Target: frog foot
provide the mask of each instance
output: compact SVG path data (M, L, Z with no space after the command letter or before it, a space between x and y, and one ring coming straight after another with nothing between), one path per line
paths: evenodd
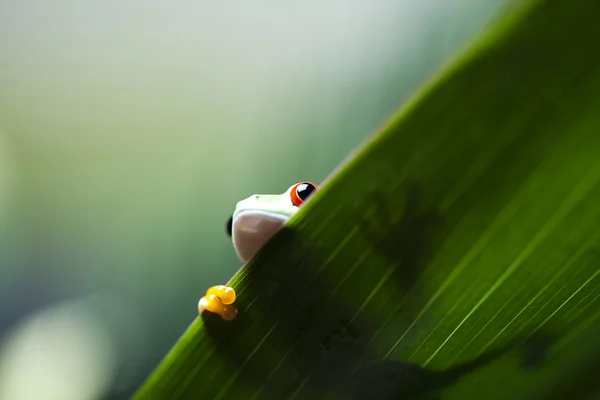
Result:
M200 314L207 311L220 315L225 321L231 321L237 317L237 309L234 304L233 304L236 298L236 294L233 288L222 285L217 285L208 289L205 296L201 298L198 304L198 309Z

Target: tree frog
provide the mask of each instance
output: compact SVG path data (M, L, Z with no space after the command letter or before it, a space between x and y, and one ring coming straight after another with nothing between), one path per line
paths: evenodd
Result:
M300 182L291 186L284 193L277 195L253 195L237 203L234 213L227 221L227 233L239 258L244 262L248 261L271 239L308 199L311 194L319 190L318 186L310 182ZM198 309L200 314L207 310L220 315L225 320L232 321L237 315L237 310L234 304L236 297L234 289L223 285L210 287L205 296L201 298L198 304Z

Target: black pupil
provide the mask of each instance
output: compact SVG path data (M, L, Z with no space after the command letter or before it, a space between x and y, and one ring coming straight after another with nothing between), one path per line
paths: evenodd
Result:
M232 235L232 217L229 217L226 224L227 226L227 233L230 238Z
M298 196L302 201L306 201L306 200L309 196L311 194L316 190L315 186L309 183L302 183L297 187L296 191Z

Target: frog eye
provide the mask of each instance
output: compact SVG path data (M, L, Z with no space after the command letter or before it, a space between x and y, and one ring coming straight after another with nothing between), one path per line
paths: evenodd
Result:
M315 191L319 190L318 186L312 183L308 182L302 182L293 186L290 192L290 195L292 202L295 206L299 206Z
M230 217L229 217L226 223L226 227L227 235L230 237L232 237L232 224L233 216L232 216Z

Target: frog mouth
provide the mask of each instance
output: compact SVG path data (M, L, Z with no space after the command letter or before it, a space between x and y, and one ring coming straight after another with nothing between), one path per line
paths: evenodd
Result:
M255 255L282 227L290 218L289 216L262 210L243 210L235 213L232 225L232 239L238 255L242 261L247 261Z
M274 228L278 229L290 219L290 216L284 215L279 213L262 210L253 210L242 210L235 213L234 218L235 223L232 223L232 232L238 231L242 231L250 233L257 233L265 230L269 230Z

